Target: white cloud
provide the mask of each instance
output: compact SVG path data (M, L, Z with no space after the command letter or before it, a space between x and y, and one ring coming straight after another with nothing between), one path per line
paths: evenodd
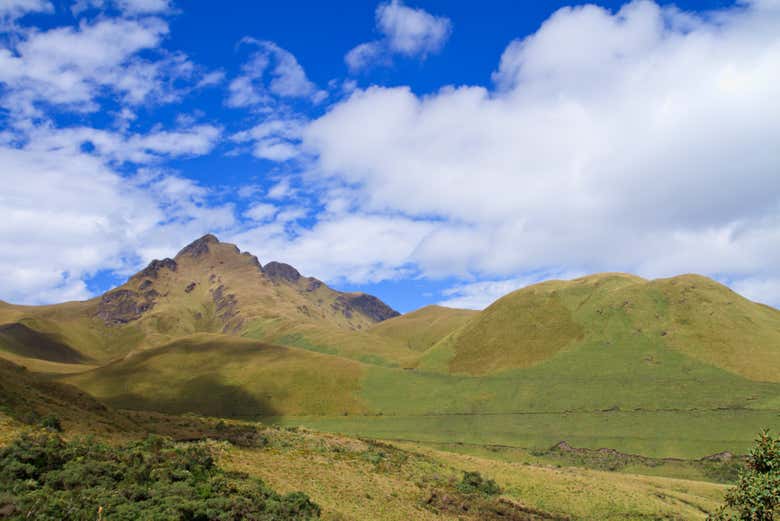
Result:
M16 19L21 17L27 14L37 12L50 13L54 10L52 4L46 0L3 0L0 4L0 28L3 23L12 22Z
M158 14L168 12L172 9L171 0L117 0L117 4L122 11L128 14Z
M311 274L328 281L360 283L374 282L403 275L405 265L411 261L414 251L421 239L431 228L431 224L415 222L407 219L372 215L346 215L323 219L310 228L289 228L288 223L291 217L299 218L306 214L306 209L300 209L295 215L278 216L273 223L257 227L228 237L243 249L255 252L262 257L261 262L276 260L292 264L303 273Z
M752 300L763 303L780 307L780 277L765 277L758 276L751 278L745 279L734 282L730 285L735 291Z
M265 222L272 220L278 211L277 207L271 204L265 203L254 203L243 214L245 217L254 221Z
M240 43L254 45L258 50L254 52L242 68L242 74L231 81L229 85L229 96L226 102L230 107L247 107L272 104L274 97L287 98L305 98L315 103L321 102L327 95L324 91L317 89L316 85L308 79L303 68L293 54L270 41L262 41L251 38L244 38Z
M50 302L91 296L82 280L99 270L110 269L128 274L153 258L168 255L189 240L208 230L221 230L234 225L233 208L228 205L207 204L208 191L187 179L157 172L147 172L128 178L116 174L97 157L65 149L48 151L16 149L0 146L0 161L3 165L3 189L0 193L0 242L9 246L0 250L0 286L5 300L22 303Z
M546 272L523 277L499 280L493 280L458 284L442 291L442 295L447 298L438 304L450 307L482 310L500 298L511 292L542 281L555 279L562 280L569 280L581 276L583 273L567 272Z
M740 280L759 274L776 277L780 263L780 148L780 104L775 90L780 81L780 10L775 2L755 2L697 16L638 0L614 13L592 5L559 10L535 33L508 46L494 76L496 90L478 86L450 87L418 98L407 88L373 88L356 92L313 123L303 132L303 150L317 157L309 182L341 183L361 213L393 212L436 225L421 241L410 259L427 275L468 274L483 277L505 277L563 266L582 272L609 270L632 271L652 277L693 271Z
M351 71L358 71L365 68L381 59L385 59L385 63L387 63L386 57L383 52L383 48L379 42L367 42L358 45L349 51L345 56L345 61Z
M104 9L110 6L114 6L124 14L130 16L156 14L165 14L173 11L172 1L168 0L77 0L71 8L72 13L76 16L90 9Z
M359 44L347 53L345 60L351 71L357 71L372 65L386 65L390 63L390 56L398 54L410 57L419 57L424 59L429 54L439 52L446 42L452 30L452 23L447 17L434 16L422 9L409 7L399 0L393 0L379 4L376 11L376 26L383 36L380 40Z
M298 156L301 133L305 122L299 119L269 119L248 130L239 132L233 135L231 139L238 143L252 142L253 146L253 156L279 162L288 160Z
M48 126L40 126L29 131L26 139L30 142L25 146L29 150L44 153L50 151L65 151L72 154L78 153L87 143L93 148L93 153L107 161L120 162L149 163L167 157L186 157L206 154L212 150L221 134L221 129L212 125L201 124L175 130L156 129L144 134L126 134L87 127L55 128Z
M202 81L201 76L213 83L216 78L209 73L204 73L182 53L164 51L159 47L169 30L167 23L159 18L145 17L134 19L97 17L94 21L82 20L77 27L57 27L44 31L28 29L16 29L13 37L0 46L0 84L3 88L0 104L17 115L41 115L40 105L56 105L77 112L94 112L100 107L99 98L112 94L119 96L122 104L163 103L175 101ZM149 57L140 58L140 53L146 53Z
M388 45L391 50L409 56L425 55L430 53L439 51L446 41L451 31L451 22L447 18L434 16L421 9L416 9L405 6L400 0L394 0L379 5L376 15L378 29L386 36Z

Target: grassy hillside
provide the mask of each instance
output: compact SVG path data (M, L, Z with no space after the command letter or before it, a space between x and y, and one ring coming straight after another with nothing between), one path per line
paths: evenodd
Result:
M615 352L652 344L682 353L698 361L718 367L752 380L780 382L780 311L747 300L722 285L704 277L690 275L650 281L624 274L601 274L568 281L550 281L524 288L501 298L451 336L441 341L426 354L421 367L449 372L482 375L533 366L565 352L573 352L599 342L607 352Z
M421 352L427 350L443 338L479 314L476 310L456 309L432 305L379 323L371 327L369 331L374 334L399 340L407 345L410 350Z
M274 422L390 439L446 443L495 444L540 450L563 440L580 447L606 447L649 456L700 457L725 450L746 451L757 429L780 427L780 311L748 301L709 279L692 275L652 281L624 274L603 274L567 281L549 281L508 294L481 313L433 306L367 327L368 319L387 311L374 301L360 301L366 314L356 315L334 291L300 275L289 266L272 263L263 271L252 257L207 237L182 251L173 261L154 264L118 291L155 291L153 307L141 310L139 302L109 299L41 308L1 306L0 355L37 371L53 373L116 407L241 418L273 418Z
M0 359L0 443L27 425L38 425L45 416L56 416L64 428L72 432L109 434L141 432L139 427L125 416L114 411L81 390L70 385L52 381L5 360Z
M140 352L96 370L68 377L64 380L76 385L117 408L155 410L170 413L192 412L215 416L256 418L281 414L290 415L311 414L334 415L363 413L367 410L359 396L359 385L364 367L357 362L304 350L262 343L237 337L208 334L202 334L178 340L165 346Z

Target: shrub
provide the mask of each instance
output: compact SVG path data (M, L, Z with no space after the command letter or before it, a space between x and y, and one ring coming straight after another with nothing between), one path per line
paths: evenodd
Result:
M62 428L61 423L58 417L54 415L47 415L40 421L40 425L45 428L57 432L62 432Z
M727 492L724 507L707 519L711 521L774 521L780 512L780 438L775 438L767 431L763 431L758 437L754 446L750 451L747 468L740 473L737 486Z
M501 493L501 490L494 480L483 478L479 472L464 472L463 478L457 486L458 490L465 494L481 494L489 496L497 495Z
M306 495L298 492L282 496L267 487L263 482L240 473L227 472L217 467L211 447L203 443L177 444L167 439L152 436L142 441L114 447L92 439L78 439L67 443L52 431L39 431L22 435L0 452L0 504L12 519L33 519L45 521L67 519L97 519L99 509L101 519L109 521L127 521L139 519L204 521L211 520L230 521L237 520L278 521L318 519L320 510Z

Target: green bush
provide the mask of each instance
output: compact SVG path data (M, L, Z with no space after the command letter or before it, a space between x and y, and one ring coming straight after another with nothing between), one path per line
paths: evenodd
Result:
M45 428L57 432L62 432L62 428L61 423L58 417L53 415L47 415L41 420L40 425Z
M177 444L161 437L150 437L142 441L114 447L89 438L65 442L53 431L39 431L25 434L0 451L0 508L13 520L32 519L45 521L102 519L108 521L152 520L223 521L243 520L270 521L306 520L319 518L320 508L299 492L282 496L270 489L261 481L242 474L224 471L216 465L212 449L205 443Z
M768 431L763 431L759 436L749 455L747 468L739 474L737 486L726 493L725 506L707 519L711 521L774 521L780 514L780 438L772 437Z
M481 494L489 496L497 495L501 493L501 490L494 480L483 478L479 472L465 472L462 480L457 486L458 490L465 494Z

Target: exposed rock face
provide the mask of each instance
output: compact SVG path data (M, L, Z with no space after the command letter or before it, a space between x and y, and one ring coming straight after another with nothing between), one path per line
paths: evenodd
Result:
M195 258L205 255L209 252L209 244L218 244L219 240L212 234L207 234L193 242L185 247L177 254L177 258L185 256L189 256Z
M281 281L296 282L301 278L301 274L293 267L287 264L273 261L265 265L263 269L264 273L270 278L275 281Z
M375 296L361 293L353 296L347 296L347 300L350 306L366 315L377 322L383 321L400 315L400 313L391 308Z
M309 281L307 285L306 290L308 292L312 292L324 285L324 283L317 279L312 277L309 277Z
M177 263L172 259L166 258L162 260L154 260L136 276L143 277L152 278L156 279L162 269L167 269L175 272L177 269Z
M215 312L224 324L223 333L237 333L243 324L243 320L239 317L238 302L234 293L225 294L225 288L223 284L218 287L211 290L212 299L215 305Z
M248 252L243 252L242 255L245 256L249 257L250 260L258 269L262 271L264 269L263 268L257 257Z
M138 319L146 312L153 308L158 294L154 289L141 294L137 292L125 289L120 289L106 294L102 297L98 307L96 315L100 318L108 325L115 325L124 324Z
M359 293L361 294L348 294L338 296L333 304L331 304L332 309L343 314L346 318L350 319L356 311L361 313L367 316L375 322L379 322L401 315L399 313L388 306L378 298L367 294Z

